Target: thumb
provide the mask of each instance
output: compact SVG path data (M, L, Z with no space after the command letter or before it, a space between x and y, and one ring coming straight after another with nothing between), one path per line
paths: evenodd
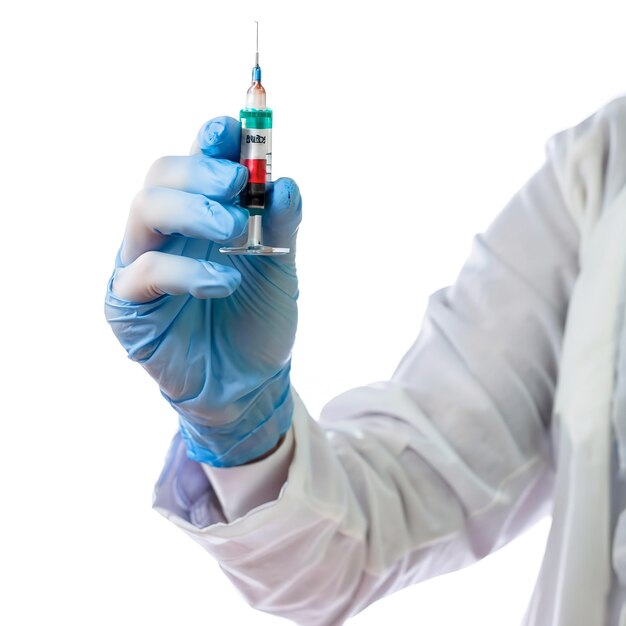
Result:
M283 177L272 183L268 183L268 204L263 213L263 231L266 245L291 248L292 253L295 248L296 238L302 215L302 200L298 186L293 179Z
M241 130L240 123L232 117L224 116L220 116L212 119L203 124L199 130L191 148L190 154L196 154L203 153L204 155L216 158L228 159L238 163L240 159L240 142Z

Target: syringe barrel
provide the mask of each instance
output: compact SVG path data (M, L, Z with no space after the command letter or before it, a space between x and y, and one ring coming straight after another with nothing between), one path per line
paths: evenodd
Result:
M272 159L272 109L251 109L245 108L240 111L241 133L240 163L248 168L248 181L240 196L240 202L241 206L248 209L251 215L261 214L266 206L266 183L271 181Z

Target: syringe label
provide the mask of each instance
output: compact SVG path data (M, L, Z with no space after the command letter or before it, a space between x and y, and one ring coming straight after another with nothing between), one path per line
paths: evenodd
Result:
M240 158L244 160L266 159L267 154L271 152L271 129L242 128L241 135Z

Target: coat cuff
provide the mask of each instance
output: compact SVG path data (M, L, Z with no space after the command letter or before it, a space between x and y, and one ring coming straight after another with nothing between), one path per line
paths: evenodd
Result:
M244 465L228 467L218 467L202 464L204 472L208 479L213 490L217 496L226 520L231 522L247 513L258 506L277 499L279 492L286 481L293 454L294 446L293 427L290 427L277 450L264 459Z
M329 441L334 435L332 430L324 429L312 418L295 390L290 388L294 403L293 425L293 457L289 466L286 481L282 486L275 500L263 503L229 523L217 495L200 463L188 459L184 444L179 435L174 438L163 470L154 489L153 508L188 534L223 564L248 557L256 552L293 535L293 529L317 526L342 526L350 534L361 535L363 520L353 514L357 509L348 481L338 479L345 474Z

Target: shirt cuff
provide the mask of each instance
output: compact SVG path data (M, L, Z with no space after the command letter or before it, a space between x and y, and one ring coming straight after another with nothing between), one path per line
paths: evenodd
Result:
M225 519L230 523L260 505L277 499L282 487L286 483L289 467L293 457L294 447L293 424L287 432L283 441L276 451L264 459L244 465L231 467L216 467L205 464L201 464L205 474L209 480L222 508Z

